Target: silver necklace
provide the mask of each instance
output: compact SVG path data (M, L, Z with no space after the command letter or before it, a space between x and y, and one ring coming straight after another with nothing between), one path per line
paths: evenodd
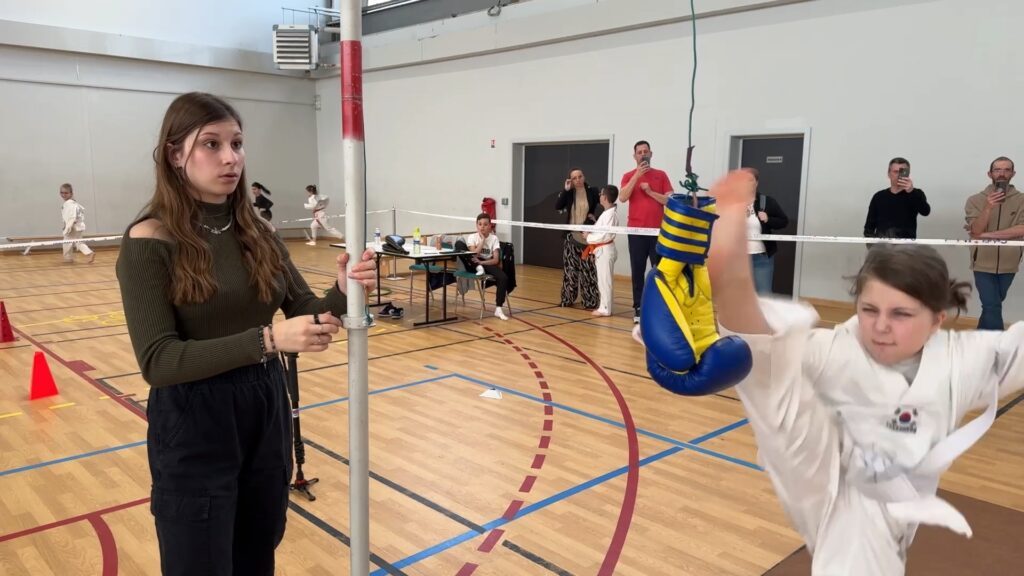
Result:
M200 222L200 226L212 234L219 235L228 230L232 226L233 222L233 214L231 214L229 221L227 224L220 228L214 228Z

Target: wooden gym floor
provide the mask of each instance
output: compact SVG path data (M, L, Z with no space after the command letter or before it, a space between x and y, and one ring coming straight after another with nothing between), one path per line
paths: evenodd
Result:
M506 322L480 312L470 293L459 322L414 329L424 312L423 278L416 277L410 306L407 261L398 262L403 281L385 282L390 298L407 312L402 320L379 318L370 333L371 548L374 574L485 574L763 575L802 547L785 519L766 476L757 465L756 449L740 403L731 392L702 398L677 398L648 379L639 346L633 342L628 278L617 278L615 316L595 320L586 310L558 308L561 273L553 269L518 267L518 287L511 295L514 317ZM0 292L19 340L0 346L0 568L4 575L159 574L157 543L148 504L150 482L145 449L147 387L140 376L126 331L114 269L116 250L100 250L94 264L64 265L56 252L0 257ZM293 493L285 538L277 552L278 574L348 574L347 359L344 334L326 353L300 356L301 423L306 446L305 475L319 478L315 502ZM948 472L941 488L1018 513L1024 512L1024 410L1008 400L991 432ZM316 291L332 283L335 248L289 243L294 260ZM59 388L59 396L30 402L28 394L34 352L43 351ZM845 306L818 302L824 322L846 319L851 309ZM502 399L479 396L494 387ZM440 313L440 290L431 316Z

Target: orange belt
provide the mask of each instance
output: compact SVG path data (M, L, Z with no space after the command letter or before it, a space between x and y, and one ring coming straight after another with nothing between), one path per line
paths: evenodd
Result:
M587 260L590 256L597 248L614 243L614 241L610 241L597 244L588 244L584 249L581 255L581 260Z

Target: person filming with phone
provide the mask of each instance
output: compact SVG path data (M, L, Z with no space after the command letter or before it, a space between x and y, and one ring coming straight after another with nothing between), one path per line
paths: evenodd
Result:
M646 141L642 140L635 143L633 156L637 167L623 175L620 186L619 204L628 202L628 227L660 228L664 207L673 191L670 179L664 171L650 167L652 155L650 144ZM656 251L657 237L630 234L628 238L634 314L633 321L639 324L639 312L645 280L646 267L648 259L653 267L657 265L660 258Z
M1010 183L1015 174L1014 162L1007 157L999 157L991 163L988 175L991 182L985 189L969 197L965 205L966 227L972 239L1017 240L1024 239L1024 196ZM1003 330L1002 304L1021 262L1024 248L1017 246L970 246L971 266L982 308L978 329Z
M917 239L917 215L928 216L931 210L924 192L920 189L914 187L914 183L910 176L910 162L904 158L898 157L890 161L888 168L889 187L875 193L871 199L864 227L864 236L875 238L900 238Z

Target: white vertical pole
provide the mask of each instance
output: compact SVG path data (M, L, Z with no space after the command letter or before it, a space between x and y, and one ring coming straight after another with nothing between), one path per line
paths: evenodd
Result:
M369 572L369 518L368 472L369 454L368 431L368 330L365 289L355 281L347 280L348 301L346 323L348 334L349 435L350 483L350 575L367 576ZM342 162L346 215L345 234L351 266L358 262L364 249L366 236L365 229L366 193L364 179L364 133L362 91L361 0L342 0L340 6L340 26L342 142Z

